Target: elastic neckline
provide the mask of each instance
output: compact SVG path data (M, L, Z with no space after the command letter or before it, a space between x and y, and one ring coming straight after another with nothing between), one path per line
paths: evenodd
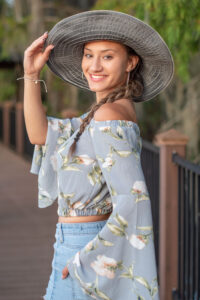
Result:
M98 121L93 118L92 118L90 122L94 122L93 123L102 125L103 124L107 125L108 124L123 126L128 127L126 128L130 128L134 127L138 129L137 130L139 131L140 134L140 129L138 124L137 123L130 120L123 120L119 119L115 120L116 119L108 120L102 120Z
M93 117L92 119L91 119L89 124L92 124L92 122L97 125L97 124L102 125L107 125L109 124L121 126L128 128L135 128L140 136L140 128L138 124L136 122L129 120L114 119L110 120L99 120L99 121L94 119ZM83 119L88 113L89 115L89 111L85 113L80 116Z

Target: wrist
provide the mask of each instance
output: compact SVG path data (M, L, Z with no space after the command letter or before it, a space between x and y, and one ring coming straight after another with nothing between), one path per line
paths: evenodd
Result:
M40 79L40 73L28 73L24 72L24 77L27 77L31 79L36 80Z

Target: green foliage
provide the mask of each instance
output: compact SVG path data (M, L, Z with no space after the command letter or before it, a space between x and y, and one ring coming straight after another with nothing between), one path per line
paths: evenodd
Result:
M130 14L144 21L158 31L167 44L173 56L175 63L175 73L186 83L189 78L189 65L191 56L200 50L200 4L199 0L193 0L189 1L185 0L137 0L133 1L127 0L98 0L93 9L102 9L119 11Z
M0 80L1 84L0 95L0 102L1 102L15 98L16 92L16 85L15 80L16 80L14 75L16 74L11 70L6 70L4 69L0 71Z
M22 59L23 54L27 41L27 28L30 16L25 18L20 22L16 22L14 18L12 17L1 17L0 26L0 59L6 60L10 60L11 59L15 61L23 60Z

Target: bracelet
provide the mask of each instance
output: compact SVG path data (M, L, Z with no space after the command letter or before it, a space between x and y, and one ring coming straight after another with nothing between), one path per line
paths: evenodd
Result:
M46 94L47 92L47 88L46 84L44 80L37 79L33 79L25 76L23 77L18 78L15 80L26 79L30 80L34 82L35 82L36 85L39 81L43 82L43 85L44 83Z

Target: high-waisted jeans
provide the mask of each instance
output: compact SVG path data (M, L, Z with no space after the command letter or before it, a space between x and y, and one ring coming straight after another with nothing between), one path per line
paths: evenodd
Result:
M83 248L86 244L94 238L103 227L106 224L107 220L103 220L101 221L90 222L72 223L56 223L56 229L55 238L56 240L53 246L54 248L54 253L52 263L52 270L46 290L46 293L43 297L43 299L48 300L90 300L91 298L83 292L81 288L77 282L68 274L66 278L62 280L62 271L66 264L67 260L77 252Z

